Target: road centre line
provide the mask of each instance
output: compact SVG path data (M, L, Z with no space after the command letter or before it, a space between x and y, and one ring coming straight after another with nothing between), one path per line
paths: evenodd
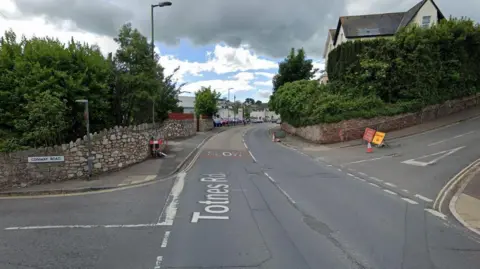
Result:
M264 171L265 176L267 176L271 182L276 183L276 181L269 175L265 172Z
M357 173L363 176L367 176L368 175L362 172L359 172Z
M362 178L358 177L355 176L354 178L360 181L365 182L366 182L366 180Z
M347 173L348 176L355 177L353 174L349 173Z
M415 198L416 197L424 201L429 202L433 202L433 200L431 199L426 197L419 194L415 194Z
M164 237L162 241L161 248L165 248L167 246L169 237L170 235L170 231L165 231L165 233Z
M426 146L432 146L440 144L448 141L462 137L470 134L475 133L475 131L471 131L466 133L458 135L457 135L453 137L445 139L432 143L431 143Z
M400 198L403 200L411 204L415 204L415 205L419 203L415 201L408 198L402 197L404 198Z
M385 185L392 187L395 187L393 188L397 187L397 185L387 182L385 182Z
M382 182L384 181L375 177L368 177L371 179L378 182Z
M394 192L387 189L383 189L383 191L393 195L398 195L398 194Z
M156 223L152 223L148 224L121 224L99 225L56 225L34 226L26 226L8 227L3 230L9 231L20 230L37 230L60 229L81 229L104 228L135 228L150 227L163 226L162 224Z
M380 186L376 184L369 182L369 185L371 185L375 187L380 188Z
M279 190L283 193L292 204L296 204L296 202L292 199L288 193L279 186L278 185Z
M244 146L247 150L248 148L248 147L244 141L243 142Z

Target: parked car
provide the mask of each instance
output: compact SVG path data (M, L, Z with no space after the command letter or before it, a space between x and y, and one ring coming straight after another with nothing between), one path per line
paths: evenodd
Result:
M279 119L275 122L278 124L281 124L282 123L281 119Z

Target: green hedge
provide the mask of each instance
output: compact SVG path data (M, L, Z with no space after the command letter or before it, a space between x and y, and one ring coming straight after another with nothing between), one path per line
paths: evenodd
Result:
M441 103L445 101L472 95L480 90L480 27L469 20L458 20L454 19L445 21L429 29L414 27L405 28L392 39L382 39L365 42L348 42L333 50L329 56L328 70L330 83L326 85L320 85L315 81L301 81L285 84L272 96L270 106L280 114L283 120L295 126L302 126L323 123L329 123L354 118L369 118L377 116L386 116L417 111L428 105Z

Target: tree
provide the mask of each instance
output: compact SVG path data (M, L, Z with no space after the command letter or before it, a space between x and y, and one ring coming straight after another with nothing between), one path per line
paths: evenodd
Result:
M252 105L255 104L255 100L252 98L246 98L244 102L244 104L248 105Z
M197 116L203 115L211 117L212 116L216 113L218 109L217 106L217 101L220 97L220 93L217 93L214 89L213 92L210 86L208 87L203 87L198 91L195 94L195 100L194 109Z
M239 110L242 106L242 103L239 101L235 101L232 105L232 107L234 114L238 114Z
M279 63L279 69L278 74L275 75L273 79L273 92L275 93L280 87L286 83L301 80L309 80L313 78L315 74L318 70L313 68L312 60L308 59L307 61L305 52L303 48L297 50L297 54L294 48L292 48L289 55L285 59L283 62Z

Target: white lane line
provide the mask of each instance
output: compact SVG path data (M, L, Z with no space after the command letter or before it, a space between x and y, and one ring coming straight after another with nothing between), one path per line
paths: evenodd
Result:
M369 185L371 185L375 187L380 188L380 186L376 184L370 182Z
M379 160L387 158L392 158L392 156L383 156L381 157L369 159L366 159L352 162L341 164L344 165L355 164L360 163L372 161Z
M362 172L359 172L357 173L363 176L368 176L368 175Z
M340 172L342 172L342 169L338 169L340 168L336 169Z
M122 224L100 225L56 225L34 226L28 226L8 227L3 230L36 230L57 229L80 229L103 228L134 228L149 227L153 227L160 226L160 224L156 223L153 223L149 224Z
M476 131L472 131L462 134L449 138L435 142L427 145L428 146L432 146L440 144L448 141L462 137L466 135L468 135L473 133Z
M360 181L365 182L367 181L362 178L358 177L355 176L354 178Z
M332 167L333 166L329 164L325 165L328 167Z
M397 187L397 185L387 182L385 182L385 185L392 187L395 187L393 188Z
M290 197L288 193L279 186L278 185L279 190L287 197L292 204L293 204L297 203Z
M433 202L433 200L424 196L423 196L419 194L415 194L415 198L416 197L427 202Z
M398 195L398 194L394 192L387 189L383 189L383 191L393 195Z
M173 225L174 220L178 209L179 197L184 187L186 174L185 172L179 173L172 189L168 197L166 207L164 207L158 219L158 224L161 225L169 226Z
M244 141L243 142L244 146L247 150L248 148L248 147Z
M257 162L256 158L255 158L250 150L248 151L254 161Z
M402 191L405 191L403 192L409 193L409 191L405 189L402 189Z
M353 174L349 173L347 173L348 176L355 177Z
M432 209L425 209L425 211L429 212L431 214L444 220L446 220L446 215L442 214L442 213Z
M163 256L158 256L156 260L155 266L154 269L161 269L161 267L163 260Z
M419 203L415 201L408 198L400 198L403 200L411 204L417 204Z
M375 177L369 177L369 178L378 182L383 182L383 180L381 180Z
M170 235L170 231L165 231L165 233L164 237L162 241L161 248L165 248L167 246L169 237Z
M267 177L271 182L276 183L276 181L269 175L265 172L264 173L266 177L267 175Z

